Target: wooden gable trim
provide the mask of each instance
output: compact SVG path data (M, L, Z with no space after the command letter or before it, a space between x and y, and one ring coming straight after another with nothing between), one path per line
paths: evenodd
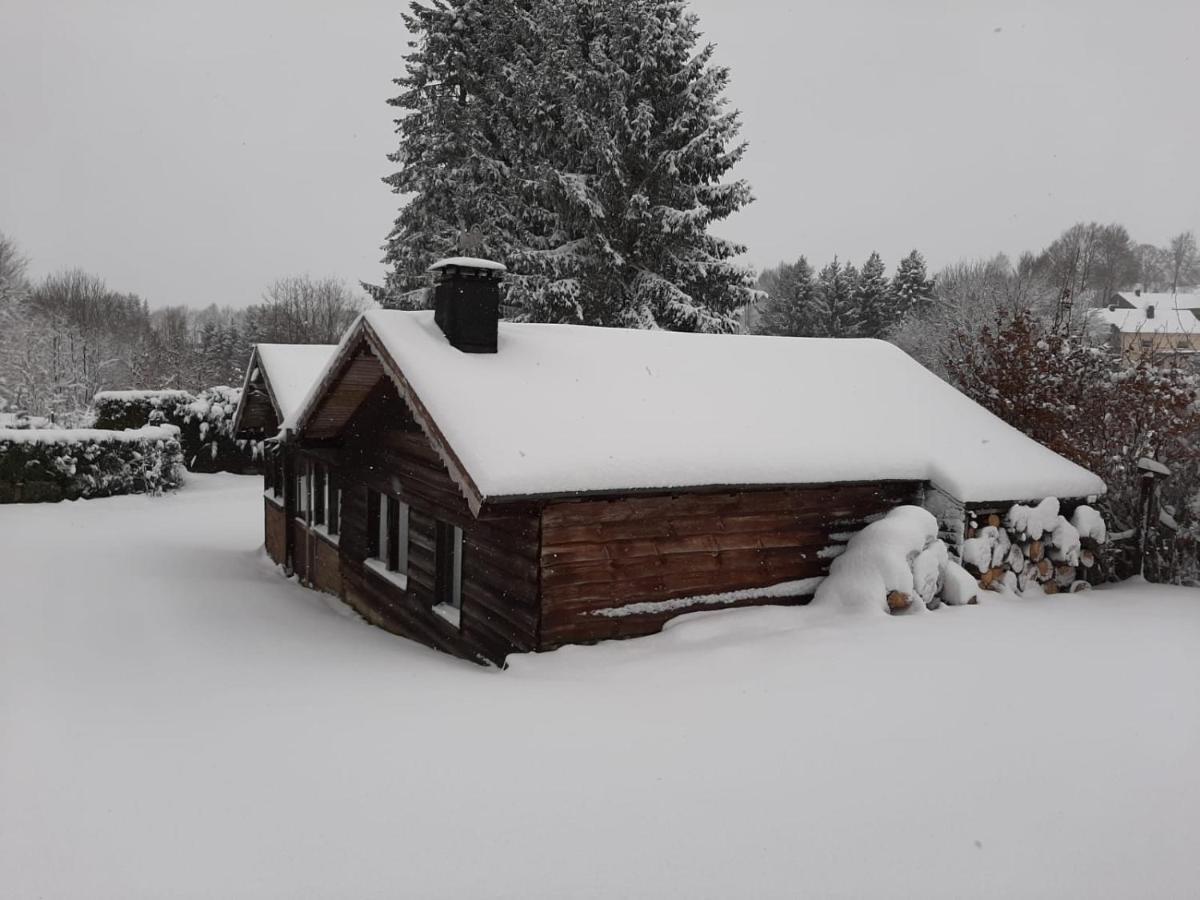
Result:
M256 370L260 373L260 377L273 413L277 422L282 423L282 417L278 402L271 386L269 376L260 356L257 345L255 345L248 363L233 424L233 433L236 438L242 430L245 412L249 406L249 400L252 394L253 374ZM270 438L272 435L264 435L264 438Z
M368 324L364 322L364 331L373 350L383 364L384 371L391 379L401 397L405 402L433 448L440 458L476 518L480 516L485 498L427 408L406 377L397 361L393 358Z
M254 345L245 373L237 410L232 425L233 433L236 437L241 430L243 414L245 406L244 399L248 397L252 373L258 368L257 364L258 358L258 347Z
M353 329L326 375L299 416L296 427L297 437L307 437L314 418L322 409L324 401L342 379L352 364L361 357L364 350L374 357L380 367L380 377L388 377L393 383L402 400L407 404L414 418L437 455L442 461L473 515L478 518L482 510L485 498L405 375L400 366L365 320L360 319ZM356 414L368 395L367 391L352 410L348 411L336 427L340 430Z

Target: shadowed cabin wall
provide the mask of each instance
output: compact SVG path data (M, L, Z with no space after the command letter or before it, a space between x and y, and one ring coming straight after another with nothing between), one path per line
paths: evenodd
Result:
M901 504L922 502L922 485L910 481L773 490L627 497L622 499L569 501L547 504L542 515L542 623L539 650L566 644L655 633L671 617L713 605L618 616L601 614L628 604L664 601L764 587L826 575L837 549L868 521ZM768 603L806 603L811 597L811 589L787 598L755 599L719 604L718 608Z
M539 515L534 505L514 505L486 510L476 519L441 461L388 378L375 387L341 432L338 453L338 474L343 492L341 538L343 596L360 614L381 627L460 656L499 662L509 653L536 649L539 623L538 580ZM393 495L410 506L407 590L401 589L363 565L368 554L367 489ZM438 520L463 529L461 630L432 612L435 588L435 525Z

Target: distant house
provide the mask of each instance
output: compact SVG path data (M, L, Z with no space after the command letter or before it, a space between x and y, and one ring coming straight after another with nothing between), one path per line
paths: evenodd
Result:
M240 401L233 425L234 436L239 440L265 441L265 478L264 505L266 547L271 558L282 565L287 561L288 526L284 514L285 478L290 468L290 444L280 432L282 423L294 414L336 349L335 345L288 345L263 343L255 346L248 363Z
M1093 311L1093 318L1106 329L1114 350L1128 356L1179 354L1192 354L1200 351L1200 294L1147 293L1140 290L1113 294L1106 309Z
M274 410L288 439L280 518L268 507L268 534L283 520L285 540L267 539L273 557L310 585L337 595L365 618L383 628L472 660L498 662L510 653L651 633L682 612L764 603L806 603L851 534L900 503L926 504L945 512L1055 496L1080 499L1104 492L1102 480L1016 431L884 342L692 334L498 322L500 267L482 260L456 259L437 264L436 311L369 310L351 327L294 415Z

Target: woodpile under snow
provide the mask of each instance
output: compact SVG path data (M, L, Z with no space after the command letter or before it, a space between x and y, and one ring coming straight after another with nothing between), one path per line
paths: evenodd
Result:
M1107 538L1102 516L1089 506L1078 506L1069 520L1060 513L1059 501L1050 497L1035 506L1013 505L1004 516L994 512L981 521L969 521L959 563L939 535L939 520L928 510L913 506L899 506L852 537L844 552L833 561L829 575L817 590L815 601L853 608L880 606L892 613L948 605L976 604L982 590L1051 593L1083 590L1090 584L1082 574L1095 565L1097 551Z
M893 614L913 608L934 608L942 603L957 605L977 602L979 591L977 581L952 558L946 545L938 536L939 525L935 516L925 509L914 506L900 506L854 535L843 553L833 561L829 575L816 591L815 602L859 608L877 603Z
M969 523L962 549L963 566L978 580L980 587L991 590L1006 589L1023 592L1038 589L1048 594L1087 589L1090 585L1085 573L1096 565L1097 553L1107 537L1104 522L1098 512L1086 505L1077 507L1069 520L1061 514L1058 499L1048 498L1035 506L1015 505L1003 516L995 513Z

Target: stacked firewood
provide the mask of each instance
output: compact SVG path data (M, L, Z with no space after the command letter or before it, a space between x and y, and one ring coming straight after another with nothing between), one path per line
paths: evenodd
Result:
M1039 589L1048 595L1063 591L1078 592L1089 588L1088 571L1095 566L1099 549L1105 538L1103 523L1095 511L1085 506L1078 509L1070 521L1058 514L1058 502L1052 498L1034 507L1016 505L1003 517L998 513L974 517L967 524L962 550L963 566L977 579L981 588L996 591L1005 590L1027 592Z

